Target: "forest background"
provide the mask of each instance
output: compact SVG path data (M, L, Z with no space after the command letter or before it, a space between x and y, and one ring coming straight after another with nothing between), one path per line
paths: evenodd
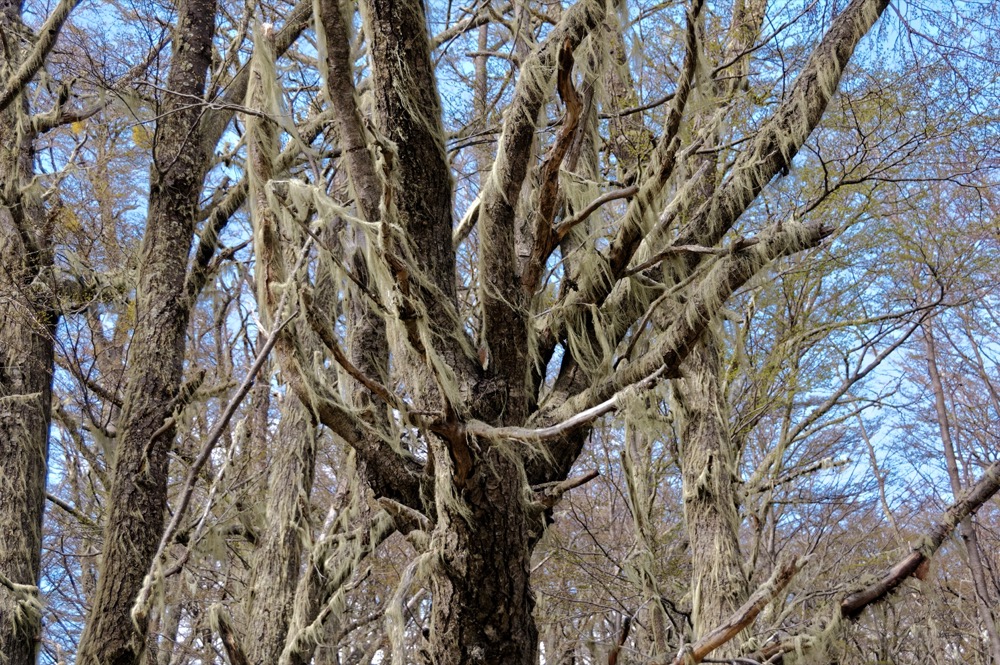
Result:
M1000 513L993 498L1000 486L997 270L1000 73L995 2L880 1L477 0L466 6L421 0L0 2L0 662L100 665L215 663L979 663L1000 662Z

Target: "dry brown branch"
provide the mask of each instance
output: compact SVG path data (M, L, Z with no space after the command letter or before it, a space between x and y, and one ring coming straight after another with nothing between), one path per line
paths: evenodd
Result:
M559 173L562 163L572 144L580 122L583 105L581 99L572 82L572 73L574 65L573 42L567 36L560 51L557 81L557 90L566 107L565 118L553 145L542 166L538 207L534 224L534 238L531 253L522 273L521 280L526 296L530 298L537 288L545 267L547 259L555 247L558 240L552 225L559 201Z
M967 493L951 505L928 532L919 540L914 543L912 551L898 562L878 581L864 589L847 596L841 603L841 615L847 618L856 618L870 605L885 599L909 577L918 572L923 564L931 559L944 541L964 518L973 514L1000 490L1000 462L996 462L987 468L982 477Z
M728 620L708 633L693 644L683 649L673 661L673 665L683 665L689 662L699 663L715 649L725 644L753 622L761 611L775 598L779 595L795 575L808 563L809 556L797 559L777 569L769 580L754 592L744 605L739 608Z

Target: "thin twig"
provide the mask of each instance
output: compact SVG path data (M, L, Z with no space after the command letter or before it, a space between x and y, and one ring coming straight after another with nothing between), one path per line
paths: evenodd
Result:
M593 469L585 474L574 478L568 478L554 485L554 486L537 493L536 498L539 502L547 508L553 507L568 490L574 489L583 485L598 477L600 474L599 470Z

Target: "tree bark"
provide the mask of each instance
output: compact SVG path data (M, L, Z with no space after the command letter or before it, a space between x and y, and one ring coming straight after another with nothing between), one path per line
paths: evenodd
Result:
M709 329L681 367L685 379L675 383L674 392L681 427L680 462L682 470L686 528L691 546L692 564L691 586L695 637L699 639L718 626L746 600L750 592L739 543L739 451L729 431L728 400L722 385L721 342L714 330ZM759 35L766 7L765 0L734 0L731 23L720 60L735 63L734 70L720 81L712 81L711 88L720 106L731 106L738 89L747 75L749 57L739 55L752 48ZM717 189L717 152L710 152L692 159L692 201L710 201ZM691 254L679 261L667 262L665 270L678 282L693 271L703 257ZM719 143L718 128L711 126L712 114L704 111L695 116L695 127L710 146ZM692 234L699 243L715 244L711 228L696 225ZM719 657L735 657L740 651L740 640L731 640L720 648ZM682 210L678 217L686 220L694 210Z
M139 662L145 647L146 620L134 626L130 611L162 536L168 474L168 455L176 433L172 419L182 377L190 306L184 296L186 270L208 159L199 129L204 109L194 102L203 98L214 36L216 0L185 0L179 4L166 97L154 138L148 219L141 249L136 305L136 324L130 347L123 406L113 468L113 478L97 589L84 629L77 658L78 665L132 665Z
M684 514L691 553L691 579L693 620L695 637L700 638L726 620L748 598L749 590L738 539L739 517L738 512L737 457L728 428L727 403L722 389L719 342L710 330L700 343L696 345L682 367L685 378L677 381L674 390L674 402L680 427L680 458L683 481ZM738 641L731 641L721 648L721 657L736 656L739 646Z
M32 664L41 638L41 603L38 590L51 409L55 327L58 317L51 295L51 247L52 219L48 219L39 197L27 188L33 176L34 151L26 94L0 111L0 487L0 594L0 653L10 665ZM21 27L21 2L4 2L0 4L0 31L12 35ZM0 80L6 80L20 64L16 38L5 40L5 48L0 50Z
M316 432L310 414L290 391L282 408L279 426L271 447L277 451L269 474L265 529L260 546L254 555L248 592L245 602L247 622L243 635L244 651L251 665L269 665L277 663L285 646L295 601L296 585L300 575L304 536L309 530L308 516L309 498L312 488L315 464Z
M509 453L492 446L461 494L462 509L455 511L448 502L438 501L438 522L430 547L442 553L431 574L432 609L429 648L433 662L439 665L532 665L536 659L538 634L533 615L534 600L529 587L530 559L532 547L530 522L522 498L523 471ZM438 450L436 464L449 464L447 451Z

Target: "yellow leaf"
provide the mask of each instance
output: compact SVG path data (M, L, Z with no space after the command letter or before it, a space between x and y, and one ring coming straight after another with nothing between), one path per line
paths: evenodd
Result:
M75 232L80 230L81 226L78 216L71 210L67 208L63 208L60 212L60 220L65 229L71 232Z
M151 147L152 141L150 133L146 128L141 125L134 125L131 130L132 139L136 146L143 149L147 149Z
M71 123L71 130L73 134L78 136L83 133L84 129L84 122L79 120Z

